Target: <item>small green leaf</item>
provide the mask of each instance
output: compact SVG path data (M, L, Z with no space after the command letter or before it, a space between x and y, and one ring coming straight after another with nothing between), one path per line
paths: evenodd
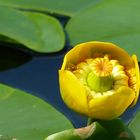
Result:
M99 121L99 124L107 130L110 136L111 140L136 140L134 135L130 129L128 127L121 119L117 118L118 119L115 119L107 121L101 120L103 121Z
M140 111L138 112L137 113L131 122L130 121L129 127L132 132L133 132L136 138L136 140L139 140L140 138Z
M86 127L81 128L77 129L71 129L56 133L49 136L44 140L48 140L82 140L135 140L135 136L133 134L123 122L123 121L119 119L116 119L107 121L102 120L101 122L101 120L93 122L92 124Z
M0 14L0 21L1 19L0 26L0 35L11 38L11 39L15 40L21 44L22 44L31 49L38 52L48 52L46 53L61 51L59 50L63 49L65 42L65 36L62 28L59 22L54 18L43 14L27 12L22 12L15 9L0 6L0 13L2 13L4 14Z
M66 140L103 140L101 139L107 140L111 140L109 139L109 135L108 132L97 122L95 122L90 125L89 126L77 129L70 129L60 132L54 134L47 137L45 140L63 140L61 139Z
M47 136L57 132L62 131L66 129L72 128L72 126L68 120L60 113L55 110L55 109L45 102L40 99L37 98L22 91L0 84L0 135L4 138L8 138L11 140L12 138L16 138L18 140L42 140Z
M98 121L93 123L94 125L94 130L91 136L86 139L88 140L111 140L110 137L110 135L106 129L101 125L100 125Z
M82 42L91 41L95 41L95 40L99 41L103 41L112 42L127 50L130 54L135 53L140 59L140 51L139 47L140 41L140 14L137 13L140 13L140 1L138 0L133 0L135 1L129 0L123 0L125 1L119 0L105 0L96 5L96 6L91 4L91 7L90 7L85 10L78 13L78 14L71 18L66 27L66 30L69 36L71 45L74 46L74 45Z

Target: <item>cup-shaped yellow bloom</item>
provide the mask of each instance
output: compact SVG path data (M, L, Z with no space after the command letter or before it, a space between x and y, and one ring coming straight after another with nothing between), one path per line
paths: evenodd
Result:
M136 104L138 98L140 82L138 61L136 55L129 56L129 54L121 48L111 43L105 42L98 42L92 41L94 42L88 42L80 44L76 46L72 49L65 55L61 70L59 70L59 79L61 95L65 103L72 109L80 113L92 118L101 119L107 120L115 118L121 115L128 107Z

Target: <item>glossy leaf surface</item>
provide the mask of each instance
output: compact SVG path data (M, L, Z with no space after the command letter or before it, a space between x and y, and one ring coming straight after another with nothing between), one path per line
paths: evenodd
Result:
M72 127L70 123L63 115L58 112L48 104L39 99L24 92L4 85L0 85L0 113L1 111L0 120L0 135L1 135L6 138L6 137L11 138L15 138L23 140L42 140L47 136L49 135Z
M137 112L137 113L129 125L129 127L134 134L137 140L139 140L140 138L140 112Z
M133 134L123 122L119 119L113 119L115 120L105 121L96 121L94 122L90 125L89 126L78 129L70 129L60 132L54 134L49 136L45 140L78 140L111 140L136 140L134 135Z
M2 14L0 14L0 20L1 18L0 27L0 35L11 38L11 39L15 40L21 44L25 45L26 46L30 49L34 51L41 52L56 52L60 50L64 47L65 39L64 33L62 28L59 22L54 18L43 14L27 12L22 12L11 8L0 6L0 13L4 13Z
M139 46L140 42L139 37L140 39L140 15L138 14L140 11L140 1L138 0L130 1L132 0L123 0L125 1L119 0L106 0L102 2L95 6L93 5L90 7L74 16L68 23L66 27L66 29L69 35L70 41L72 45L73 46L81 42L92 41L90 40L104 41L111 42L127 50L130 54L134 53L138 55L139 57L140 51Z
M54 13L68 16L72 16L77 12L81 10L86 8L86 7L90 6L91 3L95 4L101 1L101 0L71 0L72 1L66 0L19 0L21 1L17 0L0 0L0 5L2 5L10 7L14 7L24 9L29 9L41 11L46 11L50 13Z

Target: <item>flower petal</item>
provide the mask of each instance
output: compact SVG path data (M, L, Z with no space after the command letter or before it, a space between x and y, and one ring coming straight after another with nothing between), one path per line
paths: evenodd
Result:
M132 55L132 58L134 62L135 67L134 65L135 69L136 75L137 86L136 84L136 91L135 98L132 104L130 105L133 106L135 105L137 101L139 96L140 86L140 78L139 67L137 57L136 55Z
M120 64L127 67L128 69L132 67L133 67L133 63L132 59L127 52L115 45L111 43L106 42L90 41L92 42L88 42L80 44L76 46L72 49L65 55L63 64L61 69L63 69L64 70L67 66L68 63L76 64L82 61L83 61L88 58L92 58L104 56L106 54L110 55L112 59L116 59L119 60Z
M101 119L106 120L112 119L117 117L121 115L127 108L132 102L133 101L135 97L135 92L134 94L133 90L128 87L122 86L124 87L121 87L113 94L109 96L110 95L106 96L103 96L99 98L95 98L90 101L89 104L89 108L90 112L89 113L89 117Z
M61 69L64 70L66 67L68 63L77 64L82 61L83 61L87 58L90 58L91 56L91 55L90 51L91 53L90 48L92 47L92 43L91 46L89 43L89 45L86 43L84 43L76 46L67 53L64 58L63 64Z
M64 101L69 107L78 112L83 114L87 114L88 110L87 102L87 98L86 91L84 87L80 82L75 76L73 73L67 70L59 70L59 79L61 95Z

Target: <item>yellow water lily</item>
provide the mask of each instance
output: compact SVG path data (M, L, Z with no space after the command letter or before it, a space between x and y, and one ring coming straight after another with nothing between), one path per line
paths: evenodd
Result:
M136 104L138 98L140 82L138 61L136 55L129 56L129 54L121 48L111 43L105 42L101 42L91 41L93 42L88 42L77 45L66 54L61 68L59 71L59 79L61 95L65 103L72 109L91 118L102 119L107 120L115 118L121 115L127 108Z

